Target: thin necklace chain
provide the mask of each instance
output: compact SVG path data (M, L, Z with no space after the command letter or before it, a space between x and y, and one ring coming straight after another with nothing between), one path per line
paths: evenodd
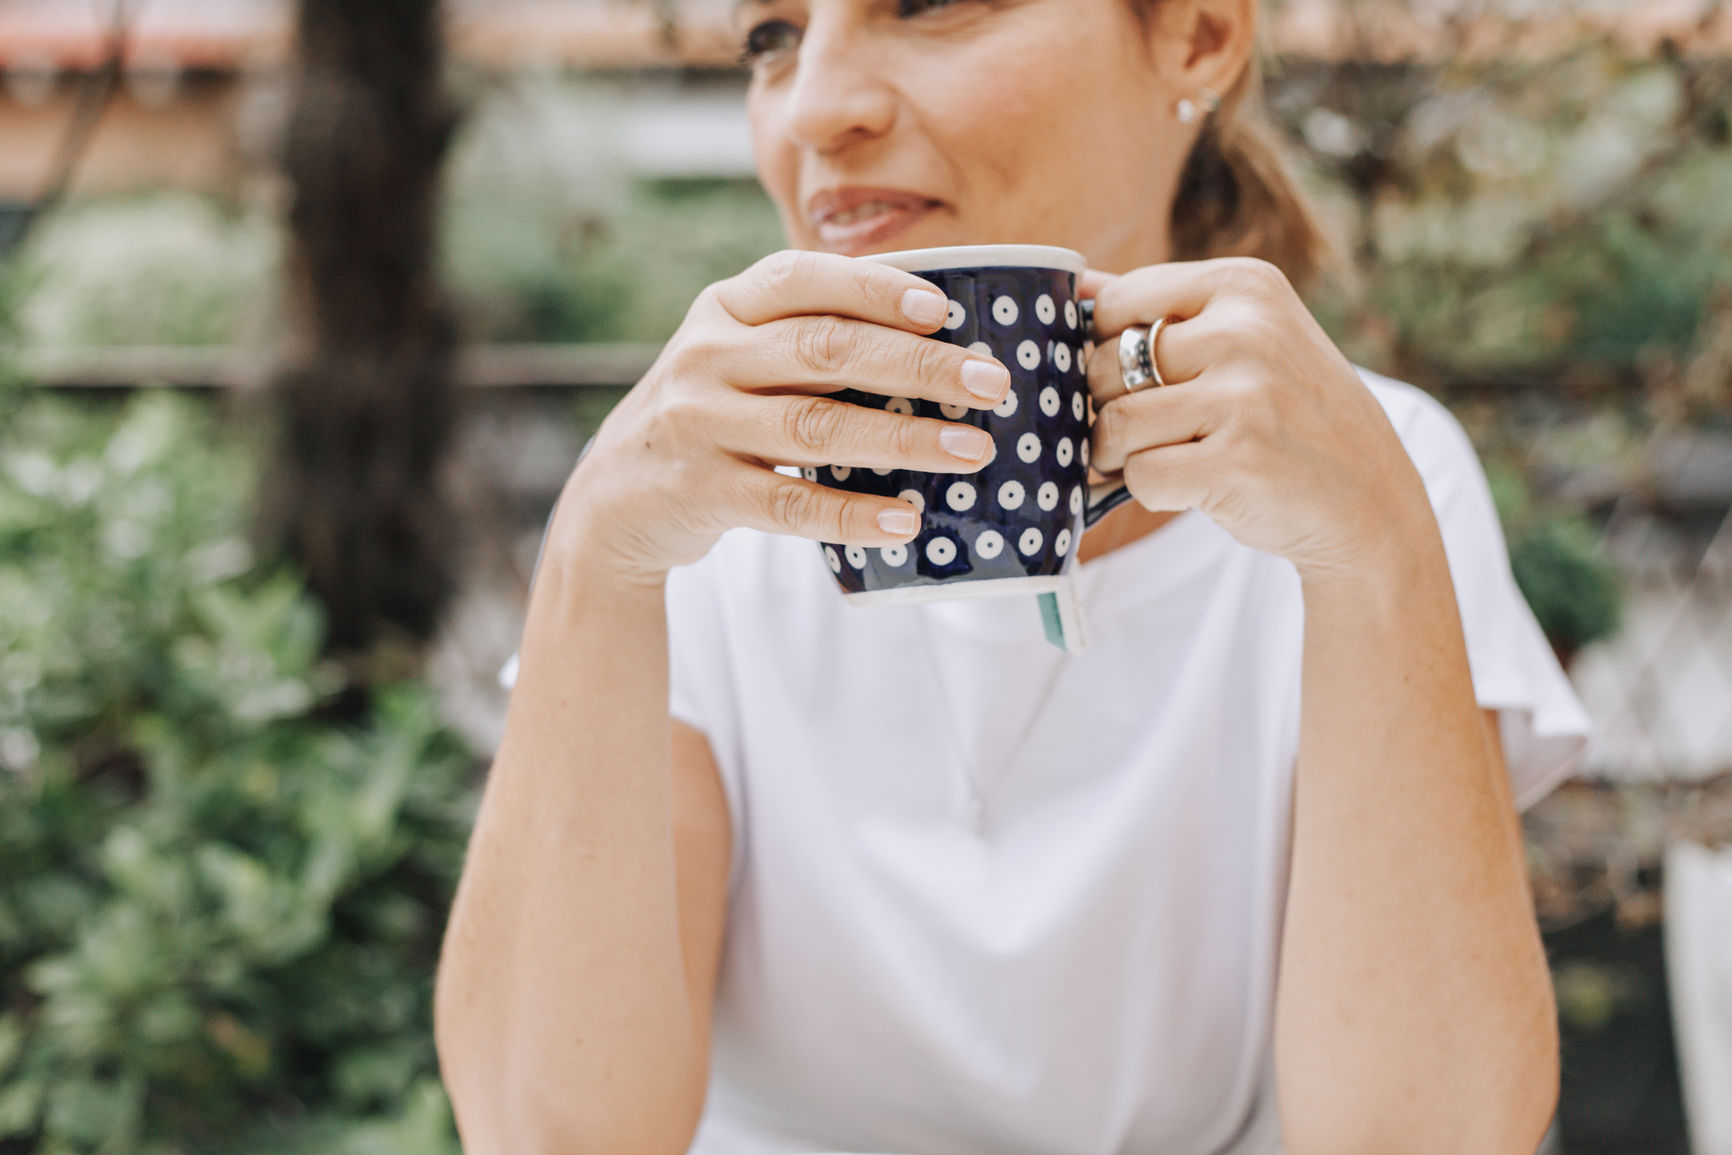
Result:
M988 802L986 783L982 781L981 769L959 734L958 724L962 716L957 708L944 667L939 658L927 607L918 607L919 630L933 678L937 682L945 716L942 724L946 742L960 770L966 794L965 815L970 829L978 836L984 836ZM1024 745L1045 713L1074 655L1054 653L1058 659L1052 673L1027 714L1027 718L1004 757L1000 777L1020 760ZM1086 604L1096 603L1096 596L1084 596L1085 584L1078 575L1078 597ZM1098 595L1098 582L1090 592ZM1091 562L1090 571L1098 568Z

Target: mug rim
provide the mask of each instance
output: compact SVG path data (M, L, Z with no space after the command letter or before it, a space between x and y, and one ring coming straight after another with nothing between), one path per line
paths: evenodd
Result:
M1087 269L1087 260L1080 252L1057 246L1030 244L984 244L935 247L865 255L857 259L874 261L913 273L955 269L1009 267L1026 267L1052 269L1082 275Z
M844 593L849 604L859 607L918 604L965 599L992 598L1058 592L1063 585L1073 580L1074 549L1067 554L1064 567L1060 573L1048 575L1030 575L991 579L956 579Z

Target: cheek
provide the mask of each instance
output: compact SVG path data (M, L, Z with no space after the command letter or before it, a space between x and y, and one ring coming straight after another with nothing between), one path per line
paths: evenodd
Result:
M1085 112L1088 98L1079 95L1100 63L1098 52L1060 32L1009 45L1000 44L949 62L943 86L929 86L921 99L923 130L954 163L959 186L972 198L970 209L994 220L1003 217L1004 235L1051 234L1070 204L1097 130Z
M787 242L792 248L815 248L815 238L808 236L798 209L799 154L781 130L770 101L754 95L748 98L747 107L756 171L761 185L777 209Z

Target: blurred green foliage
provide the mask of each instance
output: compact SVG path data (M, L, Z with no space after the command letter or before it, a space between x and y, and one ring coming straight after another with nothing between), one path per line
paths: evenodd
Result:
M321 614L291 574L256 565L243 532L253 492L247 454L192 402L145 393L118 409L36 398L0 390L0 1046L0 1150L70 1153L337 1152L424 1155L457 1151L448 1105L438 1084L430 1021L432 969L473 814L472 756L442 723L432 693L417 684L388 685L363 696L320 659Z
M275 306L281 243L278 229L265 218L211 198L168 192L131 198L72 201L40 222L19 255L32 271L32 289L21 302L18 323L33 345L52 347L82 347L228 344L252 341L263 335Z
M1548 639L1559 653L1566 656L1589 644L1612 637L1621 624L1623 597L1617 570L1601 546L1599 532L1582 513L1535 500L1521 474L1507 465L1495 464L1486 471L1507 539L1511 568L1518 586Z
M612 213L551 219L548 204L523 204L515 197L453 197L446 232L450 285L464 307L466 322L475 338L496 341L663 341L675 330L704 286L734 274L783 244L775 214L757 185L740 181L642 182Z

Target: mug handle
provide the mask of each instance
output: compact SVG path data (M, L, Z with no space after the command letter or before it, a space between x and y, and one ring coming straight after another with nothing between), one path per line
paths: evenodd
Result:
M1122 481L1089 487L1087 506L1084 515L1084 529L1091 527L1099 521L1104 515L1131 498L1129 490ZM1092 340L1095 301L1091 298L1077 301L1085 339Z

